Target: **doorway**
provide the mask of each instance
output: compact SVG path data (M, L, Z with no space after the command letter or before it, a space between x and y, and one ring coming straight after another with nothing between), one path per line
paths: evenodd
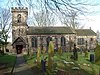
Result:
M17 54L21 54L22 53L23 45L16 45Z

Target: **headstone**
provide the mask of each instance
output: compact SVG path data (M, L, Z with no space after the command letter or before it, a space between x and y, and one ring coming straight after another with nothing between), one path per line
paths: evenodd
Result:
M90 54L90 62L94 62L95 60L95 55L94 54Z
M78 49L76 48L76 44L74 44L73 55L74 59L73 57L74 60L78 60Z
M46 60L41 60L42 69L43 75L46 71Z
M79 70L81 68L77 67L72 67L72 70Z

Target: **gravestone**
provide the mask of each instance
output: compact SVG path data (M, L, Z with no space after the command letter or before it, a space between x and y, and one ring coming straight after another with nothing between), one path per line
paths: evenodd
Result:
M78 49L76 48L76 44L74 44L73 54L73 58L74 60L78 60Z
M95 60L95 55L94 54L90 54L90 62L94 62Z
M43 75L46 71L46 60L41 60L42 69Z

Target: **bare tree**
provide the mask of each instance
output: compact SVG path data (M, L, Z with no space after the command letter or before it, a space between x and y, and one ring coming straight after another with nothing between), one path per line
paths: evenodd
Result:
M5 52L6 48L6 47L8 43L8 40L9 36L8 36L11 30L11 17L10 10L5 9L1 9L2 11L0 13L0 27L1 33L0 38L3 42L4 50L5 53L6 51Z
M68 17L64 16L60 16L63 18L61 20L62 24L66 25L67 26L74 28L72 29L77 29L82 28L80 29L84 28L84 25L81 25L79 21L82 19L79 18L78 11L70 11L70 13Z
M50 13L45 13L45 11L40 11L40 13L35 13L34 16L35 19L34 24L40 26L38 27L48 26L46 27L50 26L53 26L55 24L55 20L53 15Z
M40 12L43 10L44 12L45 10L45 18L43 18L45 21L45 25L48 20L49 22L48 13L50 14L54 13L56 17L55 17L57 20L56 16L57 17L59 17L59 14L63 14L61 15L67 17L71 16L70 19L72 16L73 19L72 18L70 22L72 22L72 19L74 23L75 24L77 23L75 22L74 22L75 16L76 18L77 13L76 12L72 12L75 14L73 15L71 15L71 11L76 11L78 12L78 14L83 14L87 12L86 6L94 5L92 2L91 0L91 2L86 0L73 0L75 1L71 0L33 0L35 1L31 0L23 0L25 1L19 0L15 0L17 1L14 0L10 1L7 3L13 6L15 3L16 5L21 7L22 6L26 6L27 5L29 9L29 13L32 17L31 18L29 16L29 22L31 22L36 23L32 21L34 21L34 18L33 17L35 17L35 19L37 19L36 15L39 14L41 14ZM31 12L38 12L36 13L38 14L35 13L35 16L33 13L33 16L32 16ZM42 17L43 17L44 14L42 14ZM80 25L76 26L77 27ZM44 13L43 11L42 13ZM39 15L38 17L40 17Z
M97 43L100 42L100 33L98 29L96 33L97 35Z
M28 3L29 11L31 12L29 12L31 15L32 16L28 18L30 19L28 19L30 23L33 22L34 25L37 25L41 27L44 26L53 26L55 22L55 17L54 13L51 12L46 9L45 5L44 5L42 0L37 1L38 3L39 4L35 5L32 0L28 1L28 0L25 1ZM35 20L33 21L30 22L31 19ZM36 9L38 10L35 10Z

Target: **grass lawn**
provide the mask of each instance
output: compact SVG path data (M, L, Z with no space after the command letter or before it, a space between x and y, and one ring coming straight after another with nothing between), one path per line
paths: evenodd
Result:
M16 56L15 55L11 55L5 54L4 55L0 55L0 63L5 63L9 65L9 66L14 64Z
M14 55L10 55L6 54L2 55L0 53L0 64L3 65L1 64L5 65L5 66L8 70L8 71L12 72L11 71L16 59L16 56ZM2 69L2 68L1 67L1 69Z
M70 73L72 75L78 75L76 74L81 73L81 75L98 75L99 71L99 66L94 63L89 61L89 58L91 57L89 57L91 53L88 53L88 57L85 57L84 54L79 53L78 56L78 61L73 61L75 60L70 59L71 53L68 53L66 52L61 55L57 55L59 54L55 53L54 58L54 63L53 70L58 71L56 70L60 71L58 70L63 70L67 73ZM36 54L31 55L33 56L24 56L27 62L32 68L36 74L37 75L41 74L41 69L36 67L37 66L35 60L36 62ZM80 70L75 70L71 69L74 67L78 67L79 69ZM73 62L75 64L67 63L69 62ZM52 75L55 75L53 71ZM47 53L46 56L48 57ZM51 74L46 74L49 75ZM41 57L42 59L42 56ZM38 73L40 74L37 74Z

